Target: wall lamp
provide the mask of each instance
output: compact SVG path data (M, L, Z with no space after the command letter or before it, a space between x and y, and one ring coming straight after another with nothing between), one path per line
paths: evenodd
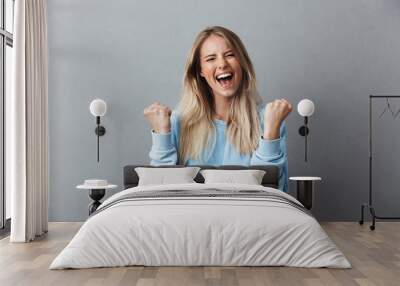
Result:
M299 133L300 135L305 137L305 162L307 162L307 137L309 133L308 122L308 117L310 117L314 112L315 108L314 103L310 100L308 99L304 99L299 102L297 106L297 110L300 115L304 117L304 125L299 128Z
M97 162L99 162L99 137L104 135L106 131L104 127L100 125L100 117L104 116L107 110L107 106L105 101L101 99L94 99L90 104L90 111L92 115L96 117L96 121L97 127L96 125L95 133L97 136Z

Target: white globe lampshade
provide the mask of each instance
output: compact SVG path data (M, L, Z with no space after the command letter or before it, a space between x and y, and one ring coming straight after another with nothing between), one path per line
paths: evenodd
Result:
M313 102L311 100L307 99L303 99L298 103L297 108L299 114L304 117L308 117L312 115L314 112L315 107Z
M92 115L97 116L104 116L106 112L107 108L106 102L104 100L100 99L94 99L90 104L90 111Z

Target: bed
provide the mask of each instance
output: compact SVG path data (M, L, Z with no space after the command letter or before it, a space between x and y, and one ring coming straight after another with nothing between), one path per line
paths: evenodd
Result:
M199 166L203 169L260 169L266 171L261 185L252 185L228 183L223 184L217 183L205 184L200 172L195 179L196 183L138 186L138 176L134 169L139 165L124 166L124 190L112 196L103 202L95 213L89 217L72 240L52 262L50 269L109 267L136 265L153 266L277 266L351 268L350 264L343 254L330 239L310 212L291 196L277 189L278 175L279 169L274 166L252 166L248 167L236 166Z

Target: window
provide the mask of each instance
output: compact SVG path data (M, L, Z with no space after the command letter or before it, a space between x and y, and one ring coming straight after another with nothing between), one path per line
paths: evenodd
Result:
M10 194L6 193L5 182L5 139L5 113L6 97L11 91L11 70L13 62L12 59L14 10L14 0L0 0L0 61L1 65L0 70L0 228L4 230L5 226L9 226L9 220L11 216L10 207Z

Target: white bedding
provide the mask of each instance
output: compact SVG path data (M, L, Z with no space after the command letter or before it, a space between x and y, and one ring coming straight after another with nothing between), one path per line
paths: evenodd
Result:
M294 198L276 189L251 185L227 184L201 184L191 183L160 186L143 186L125 190L107 199L98 209L104 209L87 220L72 240L50 265L50 269L105 267L134 265L157 266L192 266L196 265L241 266L281 266L351 268L350 264L313 217L291 205L276 201L253 198L239 198L231 197L221 198L207 197L157 198L122 201L112 205L112 201L135 192L175 190L201 190L213 188L220 190L261 190L299 204Z

